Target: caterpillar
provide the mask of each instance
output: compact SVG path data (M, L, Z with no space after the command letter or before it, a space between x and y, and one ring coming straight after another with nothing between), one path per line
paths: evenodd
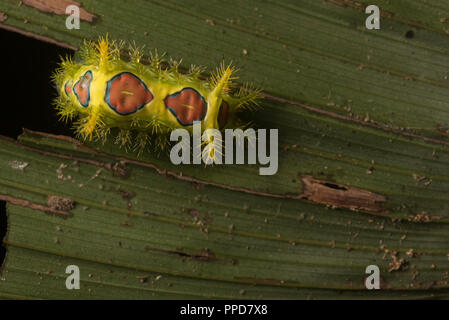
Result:
M192 134L192 124L201 121L202 135L207 129L244 128L250 125L239 118L239 113L245 109L253 109L258 106L257 101L260 97L260 91L246 84L237 89L234 82L236 69L232 64L225 66L224 61L206 81L201 76L202 68L193 66L188 73L180 73L179 68L180 62L171 59L167 62L156 51L150 54L149 64L142 64L142 49L131 45L127 53L129 60L122 60L124 42L109 41L107 37L100 37L98 41L85 41L79 51L80 61L76 62L70 57L63 58L53 77L59 94L55 101L56 109L61 120L73 122L76 135L84 140L99 139L105 141L113 128L117 128L115 142L127 148L131 147L140 151L153 142L162 150L167 146L169 133L178 128L185 128ZM204 144L212 148L218 141L212 137L203 137Z

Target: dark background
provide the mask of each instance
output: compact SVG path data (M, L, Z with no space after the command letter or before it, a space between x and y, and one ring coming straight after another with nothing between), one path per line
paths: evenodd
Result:
M51 75L57 67L61 56L72 55L73 51L40 41L12 32L0 29L0 43L2 44L0 52L1 60L1 88L0 92L2 113L0 117L0 134L15 138L21 133L23 128L59 134L71 134L70 128L59 122L52 103L58 93L51 81Z
M51 81L51 76L57 66L61 56L72 55L73 51L40 41L12 32L0 29L1 84L0 95L1 102L0 127L0 135L16 138L21 134L23 128L58 134L73 135L70 126L58 121L58 117L54 109L52 102L58 93ZM6 203L0 200L0 241L5 237L7 229ZM6 252L4 247L0 245L0 266L2 265Z

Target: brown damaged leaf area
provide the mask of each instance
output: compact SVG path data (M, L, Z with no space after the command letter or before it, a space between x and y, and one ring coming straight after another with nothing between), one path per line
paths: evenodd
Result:
M7 20L8 17L4 12L0 12L0 22L4 22L3 21Z
M342 6L347 6L352 7L364 12L365 8L369 6L369 4L362 3L357 1L349 0L327 0L330 2L337 5ZM392 18L395 14L384 10L380 10L381 16L383 17Z
M233 265L237 265L238 261L234 259L230 259L218 258L209 248L204 248L201 252L197 254L184 252L182 249L175 250L171 250L161 249L148 246L145 246L145 250L148 251L158 252L176 255L180 256L183 259L192 259L197 261L208 262L216 262L229 263Z
M88 11L81 7L80 3L75 1L69 0L22 0L22 3L28 6L33 7L43 12L49 13L53 13L59 15L67 15L66 9L69 5L73 5L77 6L80 10L80 19L85 21L92 22L96 17L97 19L96 15L89 13Z
M46 213L55 215L63 217L71 217L72 213L68 211L59 209L54 207L46 206L28 201L23 199L16 198L6 195L0 194L0 199L1 201L5 201L14 205L29 208L34 210L41 211Z
M53 195L48 195L47 203L48 207L54 210L61 211L69 211L73 209L75 205L74 201L68 198L61 197Z
M366 190L339 184L329 181L316 179L309 175L302 175L301 177L304 187L303 197L311 201L331 206L347 208L353 210L363 210L371 212L387 212L383 205L386 201L386 197Z

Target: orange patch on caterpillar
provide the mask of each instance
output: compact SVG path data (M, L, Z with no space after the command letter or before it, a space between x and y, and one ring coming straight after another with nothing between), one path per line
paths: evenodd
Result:
M185 126L192 125L194 121L198 121L203 119L206 113L207 109L207 104L205 100L195 89L189 87L168 96L164 99L165 105L176 118L180 124Z
M108 81L106 90L105 101L109 106L112 109L119 114L124 115L133 113L137 111L153 100L153 96L146 86L138 77L131 73L127 72L122 72Z
M72 92L72 87L71 83L67 82L64 87L64 90L67 96L68 95Z
M91 71L87 71L75 84L73 89L76 96L82 106L86 107L89 105L90 97L90 87L92 80L92 73Z

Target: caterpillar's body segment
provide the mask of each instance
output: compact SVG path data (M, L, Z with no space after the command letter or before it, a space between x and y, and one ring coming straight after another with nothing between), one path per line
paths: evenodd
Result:
M195 69L189 74L181 74L178 70L178 63L174 62L169 69L163 69L157 55L153 56L150 66L140 63L141 53L136 49L130 52L131 60L127 62L121 60L119 47L114 43L110 44L107 39L100 39L98 43L85 43L80 51L83 61L77 64L70 59L64 59L54 77L60 94L57 100L57 108L62 118L79 120L75 124L78 135L85 139L90 139L94 136L104 138L108 135L110 128L119 128L120 132L117 138L122 145L133 144L142 148L149 142L148 136L154 136L161 147L165 145L168 133L177 128L184 128L192 132L193 121L201 121L201 130L233 128L246 126L236 117L239 110L256 105L255 101L258 97L258 92L244 88L234 95L229 94L234 70L231 66L225 67L223 63L207 82L198 77L199 69ZM214 143L211 139L205 143Z

